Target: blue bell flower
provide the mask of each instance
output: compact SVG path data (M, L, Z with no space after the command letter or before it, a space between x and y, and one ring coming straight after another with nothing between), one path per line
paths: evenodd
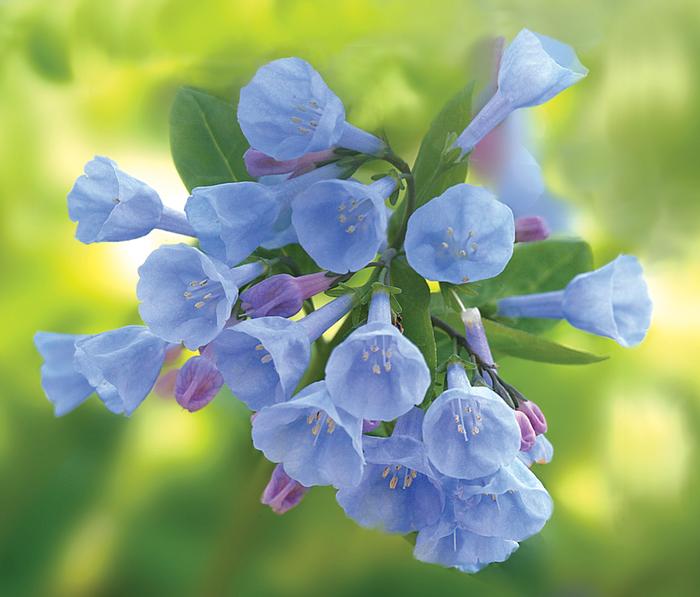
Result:
M391 177L385 177L369 185L350 180L331 180L320 182L309 187L292 201L292 222L301 245L317 264L321 268L340 273L359 271L372 261L386 239L387 227L387 211L384 203L396 187L396 180Z
M406 255L412 268L427 279L461 284L493 277L502 272L512 255L515 232L512 211L485 189L467 184L459 184L450 188L441 195L416 210L409 219L405 243Z
M155 334L164 339L176 343L183 342L188 349L195 350L213 340L223 329L231 314L232 308L238 297L238 287L249 282L264 273L266 266L259 262L247 264L231 269L193 247L184 244L162 246L150 254L138 271L140 277L137 287L137 295L140 301L139 312L143 320Z
M392 325L392 319L389 294L381 288L372 294L367 323L353 331L343 342L334 349L329 358L325 370L328 389L336 405L359 418L390 421L409 411L413 406L421 403L430 384L430 373L421 352Z
M41 367L41 382L44 392L49 400L53 403L56 416L62 416L75 409L87 399L94 391L94 387L88 383L84 376L74 368L75 342L89 336L42 332L37 332L33 338L37 349L44 361Z
M460 363L449 364L447 378L448 390L444 391L429 407L423 425L423 435L428 457L432 465L443 474L458 479L478 479L494 473L501 467L513 461L520 449L520 430L513 411L501 398L488 388L483 386L471 387L466 372Z
M639 344L645 336L651 321L652 305L639 261L633 256L620 255L613 261L594 271L581 274L572 279L564 290L504 298L498 302L498 314L505 317L528 317L566 319L571 325L584 331L613 339L625 348Z
M345 112L342 102L330 89L316 70L307 62L298 58L283 58L271 62L259 68L251 82L241 89L238 107L238 120L243 133L252 147L279 161L290 160L312 153L338 146L368 154L379 155L386 149L384 141L345 122Z
M363 447L367 464L360 483L355 486L340 489L337 494L337 501L348 516L364 527L377 528L386 532L404 534L416 531L436 523L440 516L444 501L438 483L433 479L435 475L426 459L421 437L423 412L415 407L399 419L390 438L370 437L363 438Z
M464 153L469 153L477 144L482 139L516 109L540 105L585 77L589 71L580 63L572 47L554 39L523 29L506 49L501 60L498 73L498 88L493 96L464 130L455 143Z
M67 197L70 220L77 222L76 238L84 243L125 241L144 236L156 228L194 237L194 232L183 214L164 206L155 190L143 182L127 174L118 168L116 163L105 157L97 156L85 165L85 174L79 177Z
M364 464L362 448L362 421L335 407L326 389L324 381L311 384L289 401L272 405L259 411L253 419L252 437L254 446L263 452L269 460L283 464L286 473L304 486L323 485L332 485L336 487L352 486L360 481Z
M276 316L270 316L247 320L225 329L208 347L209 354L221 372L226 383L237 397L254 411L289 399L300 381L309 364L312 342L350 310L354 299L349 295L343 295L297 322Z

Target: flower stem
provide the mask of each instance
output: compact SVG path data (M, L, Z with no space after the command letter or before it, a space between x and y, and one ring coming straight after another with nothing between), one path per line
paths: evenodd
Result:
M403 244L405 237L409 218L416 208L416 195L415 180L410 167L404 160L390 150L381 158L395 167L402 173L407 185L406 195L404 203L405 207L402 216L402 222L397 234L392 244L393 249L400 250Z

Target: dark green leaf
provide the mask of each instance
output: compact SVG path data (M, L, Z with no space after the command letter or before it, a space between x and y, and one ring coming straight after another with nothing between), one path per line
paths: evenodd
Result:
M499 323L485 319L484 324L489 343L492 348L500 353L527 360L559 364L568 364L572 365L593 363L605 360L606 356L600 356L570 348L521 330L508 327Z
M506 296L545 292L562 289L577 274L591 270L593 266L591 248L585 241L573 240L554 240L516 245L513 256L505 270L499 276L469 285L470 293L461 292L461 287L455 286L465 305L482 307L482 313L493 314L496 299ZM518 327L530 331L543 331L555 325L555 320L521 319L513 324ZM476 295L471 294L475 289Z
M411 269L404 257L393 259L391 266L391 285L401 288L401 293L393 296L402 306L401 320L405 336L411 340L421 351L431 372L431 378L434 379L437 361L436 344L429 313L430 297L430 290L425 280L412 269Z
M248 144L237 123L235 107L226 101L202 91L190 88L182 88L177 93L170 113L170 141L173 160L183 182L190 191L196 187L235 181L250 180L243 161L243 153L248 149Z
M449 187L465 181L467 172L467 162L465 161L453 166L447 171L443 171L443 154L448 136L455 136L460 134L470 121L471 117L471 106L474 83L471 82L451 99L443 108L432 123L421 144L414 166L413 171L416 183L417 203L417 208L440 194Z

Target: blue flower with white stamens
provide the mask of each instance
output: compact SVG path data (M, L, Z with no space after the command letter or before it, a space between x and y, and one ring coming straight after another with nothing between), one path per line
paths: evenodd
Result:
M353 487L343 488L337 493L337 500L347 515L362 526L381 529L387 532L404 534L416 531L433 524L439 519L443 506L443 496L438 484L434 479L434 473L427 461L421 438L423 411L415 407L398 419L391 438L365 437L362 443L367 463L360 483Z
M237 397L254 411L289 399L297 386L308 366L311 353L311 343L346 313L352 307L352 296L344 295L298 321L294 321L275 316L263 317L247 320L225 329L208 347L209 353L224 377L226 383Z
M630 347L640 343L645 336L651 321L652 305L640 263L634 256L620 255L615 260L592 272L580 274L571 280L564 290L504 298L498 302L498 314L507 317L528 317L565 319L573 326L591 333L611 338L624 347Z
M387 223L387 211L384 203L396 187L396 179L386 177L369 185L349 180L322 181L311 186L292 201L292 221L301 245L320 267L338 273L358 271L373 259L386 239Z
M374 292L371 301L367 323L354 331L332 352L325 369L328 388L336 405L360 418L389 421L409 411L413 406L421 403L430 384L430 373L420 350L393 326L389 296L386 290L381 289Z
M252 437L254 446L263 452L269 460L283 464L286 473L304 486L329 485L340 487L356 485L360 481L364 464L361 435L362 421L335 407L323 382L316 382L307 387L289 401L265 408L258 412L253 421Z
M242 131L252 147L277 160L291 160L309 153L321 151L338 146L370 154L380 154L387 147L380 139L345 122L345 112L342 102L329 88L315 69L307 62L298 58L283 58L271 62L261 67L250 82L241 89L238 107L238 120Z
M195 234L183 214L163 206L158 194L147 184L127 174L118 168L116 163L105 157L97 156L85 165L85 174L77 179L67 198L70 219L78 223L76 237L83 243L124 241L144 236L156 228L191 236Z
M138 270L140 278L137 287L137 295L140 301L139 312L143 320L156 335L171 342L182 342L193 351L213 340L223 329L231 314L231 310L238 297L238 286L246 283L262 274L266 266L261 263L252 263L231 269L188 244L164 245L153 252Z
M513 411L503 400L487 387L471 387L462 364L454 363L448 367L448 388L429 406L423 425L423 435L429 460L438 471L447 476L463 479L478 479L494 473L501 467L513 461L520 450L520 430Z
M493 277L502 272L512 255L515 232L512 211L485 189L467 184L460 184L452 187L415 211L409 219L405 243L406 255L411 266L420 274L428 279L461 284Z

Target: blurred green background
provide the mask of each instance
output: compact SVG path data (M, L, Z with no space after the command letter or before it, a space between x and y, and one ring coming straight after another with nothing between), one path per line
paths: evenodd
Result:
M0 595L293 595L636 595L697 595L700 584L700 481L695 460L700 439L700 380L697 356L700 351L700 217L698 153L700 149L700 5L694 0L553 2L544 0L383 1L165 0L0 0L0 271L7 286L0 296ZM411 159L434 113L466 81L469 50L484 34L512 36L524 26L571 43L591 72L586 80L534 112L548 186L579 208L578 230L592 243L598 266L622 251L637 253L645 264L655 305L654 323L645 344L632 351L559 325L551 336L573 346L612 356L609 361L586 367L560 367L507 359L501 363L506 376L545 409L556 451L553 463L536 470L556 500L555 514L541 535L526 542L510 561L473 577L415 562L404 539L361 529L345 517L328 489L314 489L297 509L279 518L257 502L271 469L251 446L247 412L226 394L195 416L154 395L129 419L113 417L94 399L66 418L56 419L39 386L39 360L30 341L36 329L88 334L138 321L135 305L136 268L166 234L117 245L83 245L73 240L74 227L66 215L65 194L94 153L111 156L127 171L153 185L171 206L181 207L187 195L168 156L168 110L179 84L200 86L231 97L262 62L293 54L310 60L344 101L353 124L386 133L397 151Z

